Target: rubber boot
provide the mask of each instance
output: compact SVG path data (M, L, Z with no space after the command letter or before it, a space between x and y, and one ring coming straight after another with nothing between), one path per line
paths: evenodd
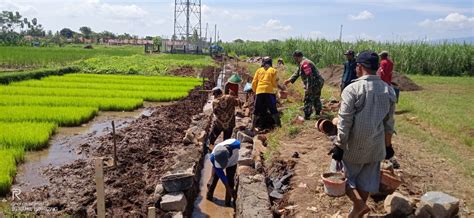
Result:
M273 113L272 118L274 122L276 127L281 127L281 122L279 114L274 114Z
M256 115L252 115L252 125L251 129L254 130L258 129L257 128L257 121L258 121L260 117Z

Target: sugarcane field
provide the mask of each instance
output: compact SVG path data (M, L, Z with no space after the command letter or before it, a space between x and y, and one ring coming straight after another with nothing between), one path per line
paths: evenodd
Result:
M0 217L71 217L258 218L262 217L387 218L474 218L474 6L472 1L397 0L279 1L250 1L152 0L148 1L74 0L67 1L49 0L27 1L0 0L0 188Z

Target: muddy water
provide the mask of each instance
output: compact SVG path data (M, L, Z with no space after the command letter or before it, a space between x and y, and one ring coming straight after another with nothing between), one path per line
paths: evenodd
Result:
M200 193L194 204L194 209L192 217L202 218L207 217L234 217L234 209L230 207L224 207L225 191L225 187L220 180L214 192L214 200L213 202L206 199L207 187L207 183L211 176L212 169L212 165L209 159L209 155L206 155L205 159L204 166L201 172Z
M109 134L112 130L110 121L114 120L116 129L125 127L136 118L143 115L148 116L154 111L154 107L163 105L172 104L172 102L162 103L155 103L145 102L144 107L134 111L128 112L101 112L91 121L78 127L60 127L50 140L49 147L40 151L28 152L25 156L25 163L18 166L13 188L18 188L22 190L30 190L35 187L45 186L49 184L47 179L42 176L42 172L49 167L58 167L72 162L78 159L85 158L85 154L76 151L76 148L86 143L93 137Z

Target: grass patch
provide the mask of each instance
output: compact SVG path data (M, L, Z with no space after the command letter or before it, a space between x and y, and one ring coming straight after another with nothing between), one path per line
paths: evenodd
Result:
M398 108L398 110L408 112L413 116L417 117L422 122L438 130L442 133L450 136L471 149L474 144L474 101L471 100L474 95L474 78L470 77L441 77L419 76L410 76L415 82L423 87L423 91L411 92L402 92Z
M5 68L22 68L26 67L30 68L33 67L37 68L42 67L52 67L63 66L79 60L85 59L102 55L113 56L128 56L136 54L143 54L143 46L94 46L94 49L85 49L81 47L68 46L64 47L15 47L11 46L7 47L2 46L0 49L0 67Z
M110 74L128 74L151 75L164 75L171 70L183 67L202 68L214 66L212 60L209 56L199 55L181 55L162 54L158 55L134 55L125 57L109 56L103 56L89 59L79 62L78 64L85 73Z

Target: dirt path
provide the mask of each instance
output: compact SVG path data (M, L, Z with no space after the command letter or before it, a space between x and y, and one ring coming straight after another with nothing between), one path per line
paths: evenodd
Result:
M343 214L348 212L351 207L350 200L346 197L333 198L324 194L323 187L320 181L320 175L328 171L331 158L327 154L332 145L325 135L313 128L305 128L294 138L284 137L280 142L280 146L272 162L295 162L294 167L295 174L292 178L290 184L292 189L279 204L278 208L284 215L292 217L320 217L331 216L338 213ZM402 186L397 190L407 196L418 198L427 191L442 191L462 199L461 206L461 215L467 217L474 200L474 192L472 180L467 179L458 168L444 159L430 152L428 146L418 141L401 136L394 136L394 142L397 159L401 165ZM384 214L383 202L375 202L370 199L371 214ZM299 152L299 158L291 157L295 152ZM313 126L315 121L310 121L312 125L305 126Z

